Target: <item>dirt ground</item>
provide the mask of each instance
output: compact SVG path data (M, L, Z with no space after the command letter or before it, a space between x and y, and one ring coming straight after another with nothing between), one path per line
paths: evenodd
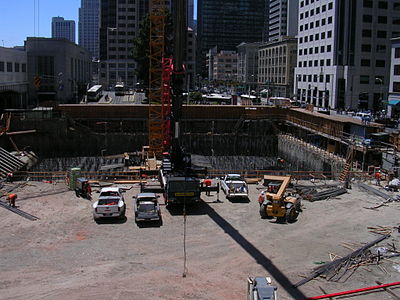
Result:
M138 192L137 185L127 190L124 196L127 203L127 220L123 222L111 221L97 224L93 221L91 205L98 195L91 201L76 197L73 191L67 191L63 183L55 184L32 182L16 191L18 195L17 207L40 218L36 221L30 221L0 207L0 299L147 299L217 299L246 300L246 281L248 276L270 276L277 287L280 300L297 299L324 294L320 288L329 293L376 285L376 280L386 283L400 281L400 258L393 258L380 264L358 268L349 279L336 282L329 282L321 278L313 280L294 290L289 285L302 279L323 261L330 261L329 252L343 257L352 251L343 246L343 242L361 245L377 238L377 234L369 233L367 226L399 226L399 202L394 202L375 210L364 209L379 204L382 200L361 191L354 184L349 193L333 199L316 202L303 201L303 210L297 222L292 224L279 224L273 220L261 219L258 212L257 196L262 186L250 185L251 202L232 202L225 199L222 192L219 197L224 203L214 203L216 196L203 196L204 203L188 208L186 237L187 275L183 277L184 268L183 233L184 216L179 209L169 210L162 206L163 224L138 227L132 214L132 196ZM388 292L381 291L373 294L364 294L351 299L394 299ZM388 240L381 242L380 247L392 243L399 247L399 234L396 229ZM400 295L400 290L392 289Z

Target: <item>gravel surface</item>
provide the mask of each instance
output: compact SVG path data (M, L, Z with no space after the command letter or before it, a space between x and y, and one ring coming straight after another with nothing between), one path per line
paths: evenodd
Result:
M124 193L127 204L127 221L108 221L97 224L93 221L91 205L98 195L94 192L92 201L76 197L74 192L67 191L63 183L55 184L32 182L16 191L18 195L17 207L41 219L37 221L30 221L0 207L0 299L197 299L218 299L241 300L246 299L246 276L271 276L274 284L278 287L279 299L301 299L305 296L314 296L322 294L320 287L330 293L375 285L376 279L385 283L399 281L400 258L394 258L379 265L358 268L349 279L331 283L320 277L305 284L298 290L293 290L289 285L302 279L318 266L314 262L329 261L329 253L344 256L352 251L342 246L343 242L361 245L377 238L366 227L379 225L392 227L399 225L399 203L394 202L375 210L364 209L382 202L379 198L360 191L354 186L348 193L337 198L311 203L303 200L303 210L297 222L290 224L281 224L259 218L257 196L262 186L250 185L251 202L233 202L226 200L220 192L221 203L215 203L216 195L203 196L204 203L187 208L187 231L186 239L187 261L187 276L183 278L184 266L183 237L183 212L179 209L169 210L162 205L163 224L136 225L132 213L132 196L139 191L136 185ZM377 293L358 296L351 299L392 299L389 293L382 291ZM399 234L396 229L390 238L379 245L384 246L389 242L399 246ZM392 289L400 295L400 290Z

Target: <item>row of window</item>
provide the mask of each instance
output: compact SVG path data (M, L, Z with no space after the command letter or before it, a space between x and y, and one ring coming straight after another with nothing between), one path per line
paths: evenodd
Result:
M333 22L333 18L331 15L330 17L321 19L322 20L317 20L314 22L307 23L299 26L299 30L300 32L304 30L305 31L310 29L317 28L321 26L323 26L327 24L332 24Z
M8 62L0 61L0 72L26 72L26 63Z
M320 1L318 0L304 0L306 1L301 1L300 3L300 7L302 7L306 6L310 4L314 4L312 3ZM331 3L328 3L328 10L333 9L333 2L329 2ZM321 9L323 13L325 10L326 12L326 5L322 5ZM308 17L307 15L306 17Z
M319 46L312 48L313 47L309 48L299 49L298 52L299 56L305 55L309 55L321 53L326 53L324 52L330 53L332 50L332 46L330 45L322 45L324 46Z
M299 75L297 76L297 80L300 82L317 82L324 83L322 82L330 83L331 79L331 75L327 74L323 75L324 74L311 74L307 75L303 74L304 75Z
M332 38L332 31L330 30L326 32L317 33L314 35L312 34L308 36L300 37L299 40L299 44L310 42L316 41L328 38Z
M311 60L307 62L308 61L299 61L298 63L298 67L310 67L327 66L331 66L331 59L325 59L327 60L322 59L320 60Z
M320 7L316 7L314 11L314 9L312 9L309 11L303 12L305 13L300 13L300 19L306 18L319 14L321 12L325 12L327 9L327 4L326 6L325 4ZM328 5L328 10L334 9L333 8L333 2L330 2Z

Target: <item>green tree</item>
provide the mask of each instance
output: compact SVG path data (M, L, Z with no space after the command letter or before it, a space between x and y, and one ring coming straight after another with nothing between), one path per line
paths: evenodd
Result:
M149 85L149 65L150 43L149 39L150 35L150 16L149 14L144 17L139 26L138 34L134 41L133 53L133 57L137 63L136 72L137 77L139 82L140 82L147 88ZM169 57L172 55L173 43L173 33L172 20L171 15L167 11L165 21L165 42L164 57Z

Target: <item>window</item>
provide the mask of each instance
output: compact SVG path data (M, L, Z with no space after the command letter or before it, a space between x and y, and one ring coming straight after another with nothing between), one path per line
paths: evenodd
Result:
M333 2L330 2L328 5L328 9L330 10L333 9Z
M378 6L380 9L387 9L388 7L388 3L385 1L379 1Z
M366 23L372 23L372 15L363 15L363 22Z
M19 63L15 63L14 66L14 71L16 72L20 72L20 64Z
M314 67L317 67L318 65L318 60L314 60Z
M332 49L331 45L327 45L327 52L331 52L331 47Z
M331 64L331 59L327 59L326 62L326 66L330 66Z
M369 44L362 44L361 47L361 51L364 52L371 52L371 45Z
M363 3L363 7L366 8L372 8L373 6L373 0L364 0Z
M325 46L321 46L320 51L322 53L326 52L325 51Z
M2 61L0 61L0 72L4 72L5 70L4 66L5 66L4 62Z
M386 45L377 45L376 48L376 52L381 53L385 53L386 51Z
M327 78L325 80L328 84L330 81L330 75L326 75L325 77Z
M360 75L360 84L369 84L369 76L367 75Z
M372 31L367 29L364 29L362 32L362 37L371 37L372 35Z
M327 34L327 38L331 38L332 36L332 31L328 31Z
M395 58L400 58L400 48L395 48ZM0 72L1 70L1 63L3 62L0 62ZM3 67L4 69L4 64Z
M385 16L378 16L378 23L383 24L387 24L387 17Z
M326 11L326 5L322 5L322 9L321 7L323 13L324 12Z
M21 66L22 68L22 72L26 72L26 65L24 62Z
M370 60L368 59L361 59L361 66L368 67L370 66Z
M325 32L321 32L321 39L325 39L326 32L325 34Z
M393 92L400 92L400 82L393 82Z
M376 67L385 67L385 60L376 60Z
M7 62L7 72L13 72L12 63L13 62Z
M394 74L392 74L397 76L400 75L400 65L394 65Z
M331 17L328 17L328 24L331 24L333 21L332 15Z
M378 31L377 33L377 37L380 38L386 38L387 34L386 31Z
M320 61L320 66L324 66L324 60L322 58Z

